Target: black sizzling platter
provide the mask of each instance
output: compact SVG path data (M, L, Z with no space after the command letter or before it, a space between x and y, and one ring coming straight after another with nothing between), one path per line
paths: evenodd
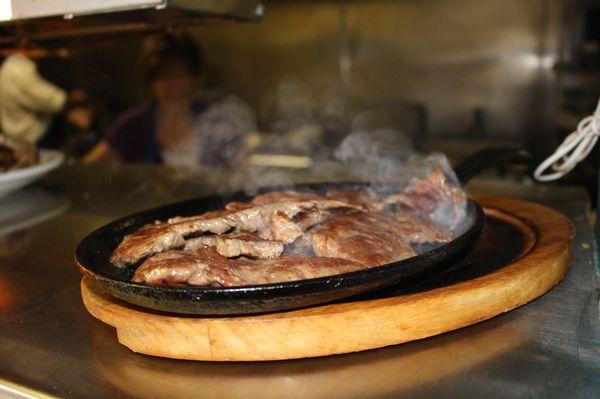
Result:
M443 269L454 258L468 251L474 244L484 224L484 215L480 206L472 200L468 201L468 216L471 222L461 234L450 242L411 258L381 266L355 272L307 280L270 284L234 287L180 286L150 286L129 281L137 265L124 268L116 267L109 262L110 255L124 236L146 224L176 216L196 215L210 210L222 208L225 204L233 200L247 200L251 199L240 192L229 196L217 196L194 199L145 211L124 217L93 232L80 243L76 251L76 261L83 274L91 279L96 285L109 294L128 302L155 310L187 314L208 315L231 315L269 312L296 308L329 302L372 290L409 283L418 278L424 278ZM365 187L365 185L332 183L327 184L294 186L294 190L323 192L332 188L345 189Z
M124 236L146 224L176 216L196 215L214 209L221 209L227 203L234 200L249 200L248 196L238 193L227 196L217 196L194 199L145 211L124 217L93 232L80 243L76 251L76 260L81 272L107 293L131 303L155 310L187 314L208 315L237 315L278 311L325 303L386 287L401 288L416 281L424 281L435 277L450 266L453 259L466 253L475 244L484 225L485 218L481 206L472 200L468 201L467 211L468 225L454 240L411 258L381 266L355 272L320 278L283 283L233 287L183 286L179 287L149 286L129 281L135 270L136 265L123 269L116 267L109 262L110 255ZM455 171L459 181L464 185L481 171L490 167L510 163L531 163L531 157L527 152L517 148L488 148L475 153L456 167ZM285 188L323 192L330 189L368 188L363 184L330 183L315 185L303 185ZM281 190L281 186L262 191ZM397 192L397 188L389 187L390 191Z

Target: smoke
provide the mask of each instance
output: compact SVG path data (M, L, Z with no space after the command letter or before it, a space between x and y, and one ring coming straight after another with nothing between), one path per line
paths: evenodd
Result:
M223 187L229 188L223 191L236 191L240 190L245 192L245 194L252 196L256 195L261 187L286 186L291 186L295 180L290 175L289 171L280 168L258 167L251 167L249 168L244 168L232 174L229 178L227 183L229 183Z
M390 187L394 188L397 192L403 189L419 191L419 195L435 197L437 206L428 216L433 221L456 232L464 227L466 213L466 196L446 156L442 153L420 154L414 152L411 141L399 132L388 129L374 131L358 131L347 135L333 153L334 157L344 164L351 176L357 180L368 183L373 191L383 195L390 194ZM444 178L443 182L434 181L428 186L419 182L433 179L436 171L441 171Z
M395 184L402 186L406 185L414 178L427 178L435 169L440 169L453 183L457 184L457 179L445 155L441 153L419 154L413 150L412 142L400 132L390 129L382 129L374 131L358 131L347 135L333 153L334 158L343 163L353 177L369 183L373 186Z
M459 228L465 217L466 196L462 190L446 156L440 153L426 154L415 153L412 140L397 128L385 127L385 121L380 118L365 120L358 115L355 120L363 123L349 123L357 130L351 131L341 139L331 140L344 124L338 122L343 119L338 93L326 85L317 86L313 83L291 78L279 82L271 97L266 98L262 111L263 116L268 115L267 133L254 133L259 144L246 149L246 153L289 155L304 155L310 157L315 164L311 169L301 171L282 168L264 167L242 163L215 185L220 193L242 190L249 195L255 195L261 187L288 185L309 180L316 181L315 176L332 181L357 181L368 183L370 188L379 194L385 195L398 192L414 184L419 180L427 179L437 170L442 171L447 183L456 190L454 198L441 196L438 207L429 215L430 219L443 226L454 229ZM230 97L203 112L197 124L205 154L202 163L206 165L235 164L244 144L241 138L249 132L256 132L257 119L251 109L238 99ZM416 134L407 127L412 137Z

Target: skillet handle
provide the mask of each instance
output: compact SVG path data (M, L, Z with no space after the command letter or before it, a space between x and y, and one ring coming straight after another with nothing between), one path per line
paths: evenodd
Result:
M507 164L524 164L531 165L534 159L527 150L521 148L499 147L490 147L476 152L463 161L458 165L454 169L459 182L463 185L484 170L496 166Z

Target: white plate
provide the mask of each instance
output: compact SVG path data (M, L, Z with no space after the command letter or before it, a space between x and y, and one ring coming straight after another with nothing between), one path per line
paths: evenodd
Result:
M44 175L61 165L64 159L63 153L59 151L46 149L39 151L39 162L32 166L11 171L3 173L0 173L0 198L27 185L42 177Z
M41 187L29 187L17 192L7 195L0 199L0 236L19 231L43 222L63 213L69 208L70 204L67 198L62 194L49 191Z

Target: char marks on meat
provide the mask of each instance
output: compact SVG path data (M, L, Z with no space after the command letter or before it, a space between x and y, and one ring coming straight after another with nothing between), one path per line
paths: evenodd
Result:
M218 235L202 235L202 236L186 239L184 245L184 250L189 251L207 247L216 247L216 242Z
M133 263L150 254L164 251L165 249L174 248L184 245L184 240L181 234L167 225L163 224L157 224L155 225L148 225L141 228L133 234L127 235L111 255L110 261L117 266L122 266Z
M170 219L165 223L156 222L155 224L147 225L133 233L125 236L123 240L115 250L111 256L110 261L114 264L120 266L134 263L149 255L184 245L184 236L196 232L208 232L216 234L221 234L231 229L231 225L227 218L230 212L220 210L218 211L212 211L196 217L179 217Z
M221 210L207 212L198 216L177 217L145 226L126 236L111 256L111 262L117 265L127 265L146 258L134 274L133 281L154 285L160 284L175 285L179 284L229 286L271 283L306 279L350 272L405 259L417 255L411 244L421 244L447 242L453 238L452 232L438 223L436 217L448 207L459 209L467 203L463 191L447 181L441 171L437 170L425 179L412 181L401 193L382 197L368 190L355 189L345 190L331 189L325 195L295 191L276 191L256 196L249 202L230 202Z
M153 285L165 284L170 285L182 284L222 286L236 286L302 280L350 272L364 269L365 265L348 260L336 258L283 256L276 259L264 260L255 260L243 258L233 259L228 259L218 255L212 248L201 248L193 251L170 250L153 256L144 261L134 274L133 281Z
M195 250L200 248L213 247L219 255L229 258L243 256L259 259L269 259L279 257L285 248L282 242L261 239L256 233L241 233L234 233L223 235L207 235L189 239L185 241L184 250Z
M286 244L290 244L298 237L302 235L303 231L301 227L291 220L282 212L275 212L271 214L268 227L260 231L259 234L261 237L266 239L280 241Z
M346 190L338 189L331 189L327 191L327 197L334 198L341 201L347 202L351 204L359 206L365 210L370 211L381 211L385 209L386 205L382 198L372 191L360 189L350 189Z
M442 227L431 221L414 215L403 212L395 212L394 215L396 219L402 226L404 236L402 238L413 244L438 243L450 242L453 238L453 235L451 231Z
M243 256L260 259L271 259L280 256L283 251L284 247L283 243L276 241L259 239L255 234L246 233L232 233L234 234L223 236L217 236L215 248L218 254L228 258Z
M400 193L391 195L386 198L386 202L399 204L407 209L416 211L420 215L432 216L440 207L447 206L460 210L464 210L466 206L466 196L463 190L459 187L449 182L446 177L440 169L436 169L425 179L413 179L405 189Z
M405 232L403 225L392 214L384 213L364 213L354 212L333 216L315 228L311 235L314 254L318 256L343 258L361 263L370 266L376 266L400 260L416 255L407 240L403 239Z
M320 211L335 208L358 208L341 201L327 199L325 200L287 201L268 203L236 211L223 210L208 212L199 216L170 218L167 222L146 226L135 232L126 236L111 256L111 263L122 266L133 263L152 254L181 246L185 236L200 232L208 232L216 234L222 234L232 229L237 231L250 232L261 231L269 227L272 214L280 212L289 219L304 211Z

